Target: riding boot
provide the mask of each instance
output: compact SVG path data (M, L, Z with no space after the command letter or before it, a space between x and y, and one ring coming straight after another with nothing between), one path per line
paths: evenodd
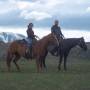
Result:
M56 52L55 51L54 56L59 56L59 47Z
M58 56L58 47L56 47L51 51L49 52L54 56Z
M59 48L58 48L56 53L53 55L58 56L59 56Z
M57 56L59 56L60 51L62 47L63 38L61 37L58 38L59 44L59 46L56 53L54 54Z

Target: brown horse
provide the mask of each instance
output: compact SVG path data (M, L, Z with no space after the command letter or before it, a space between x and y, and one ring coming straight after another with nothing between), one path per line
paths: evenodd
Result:
M42 63L43 59L42 57L46 54L47 48L49 44L54 44L59 45L58 42L57 38L54 36L56 35L50 34L46 36L36 42L32 47L32 54L33 52L32 58L35 58L36 59L37 71L38 72L42 70L42 65L43 67ZM26 45L27 44L23 44L21 43L17 40L15 41L13 41L10 45L8 49L7 56L7 63L8 71L10 71L11 63L12 60L13 62L16 66L18 71L19 70L20 72L20 68L18 64L17 63L18 60L22 57L26 58L27 59L27 57L25 55L25 53L28 48Z

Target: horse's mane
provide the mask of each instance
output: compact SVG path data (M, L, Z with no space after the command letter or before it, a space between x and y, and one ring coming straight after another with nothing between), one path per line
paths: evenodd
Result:
M82 38L81 37L79 38L67 38L63 39L63 41L67 41L74 42L75 40L78 41Z
M63 40L77 40L83 38L81 37L79 38L66 38Z
M51 33L43 37L39 40L37 41L40 42L44 41L50 38L51 37Z

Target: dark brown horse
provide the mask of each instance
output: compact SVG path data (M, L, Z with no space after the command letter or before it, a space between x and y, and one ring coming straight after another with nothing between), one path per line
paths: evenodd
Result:
M49 44L54 44L58 45L58 41L56 37L52 34L50 34L46 36L36 42L32 47L32 54L33 52L32 58L35 58L36 59L37 71L37 72L41 71L42 67L42 63L41 63L43 60L42 61L43 57L44 56L45 56L46 51ZM7 63L8 71L10 71L11 65L11 61L13 61L13 62L16 66L18 71L19 69L20 71L20 68L18 64L17 63L18 60L22 57L26 58L27 59L26 55L25 54L25 53L28 48L26 45L26 44L19 43L21 42L18 40L15 41L13 41L10 45L8 49L7 56Z
M68 55L69 55L70 50L74 47L78 45L80 47L84 50L87 50L87 46L83 37L79 38L73 38L63 39L61 43L60 42L59 47L56 46L53 50L53 52L55 52L59 49L58 55L59 53L59 59L58 70L62 69L61 68L61 64L63 59L64 59L64 70L67 70L66 64ZM46 68L45 59L47 55L48 51L48 49L45 55L43 60L43 64L44 68ZM50 51L49 51L50 53L52 52Z

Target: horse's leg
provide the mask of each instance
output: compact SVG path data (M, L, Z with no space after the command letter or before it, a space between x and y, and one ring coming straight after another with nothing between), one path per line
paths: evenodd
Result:
M66 65L68 53L65 53L64 56L64 69L66 72L67 68Z
M42 61L43 66L43 70L44 68L46 72L47 71L47 67L45 61L46 57L44 57Z
M20 68L18 64L17 65L17 61L21 58L20 57L19 55L16 55L13 61L13 62L15 65L18 71L20 71Z
M41 73L44 67L43 66L43 58L42 56L39 60L40 70Z
M9 72L11 69L11 62L13 58L13 55L9 52L7 53L6 62L8 70Z
M43 58L44 60L43 56L38 56L36 59L37 71L37 72L41 72L43 67L44 67L43 62Z
M37 56L36 61L37 72L40 72L40 58L38 57Z
M59 72L61 69L61 65L63 57L63 55L60 55L59 61L58 70Z
M45 62L47 54L49 53L47 51L43 57L42 61L43 65L43 67L47 72L47 67Z

